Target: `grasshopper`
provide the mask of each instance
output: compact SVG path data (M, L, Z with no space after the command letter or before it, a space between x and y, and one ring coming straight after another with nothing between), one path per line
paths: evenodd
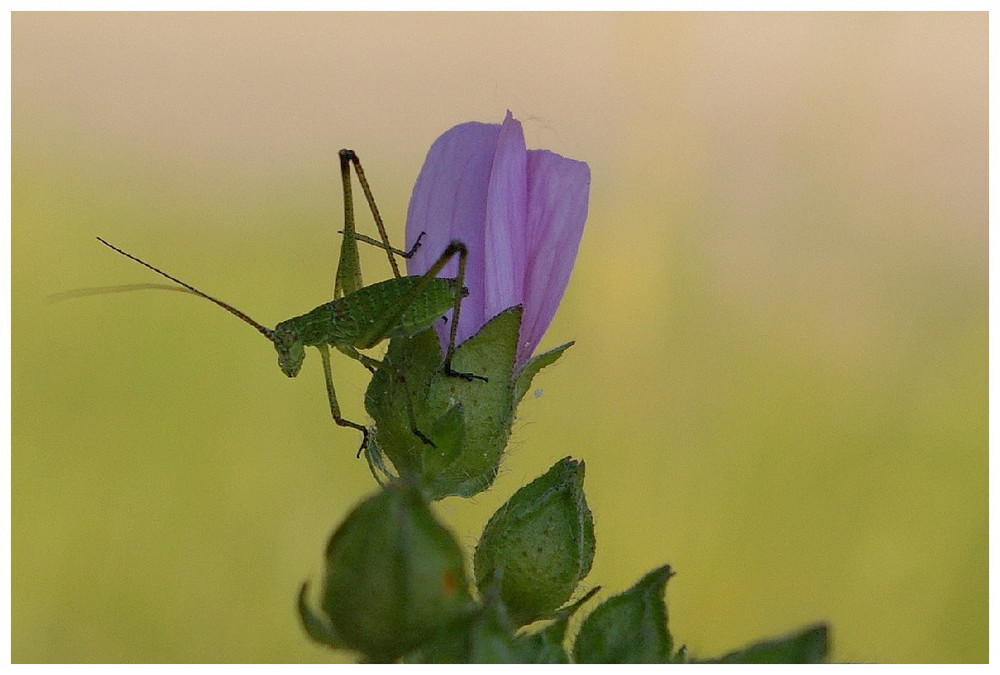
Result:
M421 276L401 276L394 255L410 258L419 246L423 233L408 252L392 248L357 154L344 148L339 154L344 197L345 221L341 251L334 287L334 299L302 315L280 322L271 330L239 310L98 237L102 244L177 284L187 291L218 305L254 328L270 340L277 351L279 368L289 377L295 377L300 371L307 347L316 347L321 354L331 414L336 424L358 430L363 434L358 457L368 445L368 428L343 417L335 393L330 364L330 346L358 361L373 373L382 365L381 361L361 353L388 338L411 336L430 328L450 309L454 310L450 325L450 338L441 368L447 375L473 380L486 380L482 376L455 371L452 364L461 301L469 292L463 285L467 255L465 243L453 239L434 264ZM393 278L367 286L362 283L357 241L385 249L393 272ZM380 241L355 231L350 171L352 164L380 232ZM417 428L411 402L407 400L411 431L425 443L434 446L433 441ZM458 271L456 278L439 278L435 276L458 254Z

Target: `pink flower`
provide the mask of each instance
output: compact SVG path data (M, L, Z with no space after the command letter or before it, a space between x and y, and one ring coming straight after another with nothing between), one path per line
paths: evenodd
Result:
M521 124L508 111L503 124L465 123L453 127L437 139L429 151L410 200L406 231L407 247L412 246L422 231L426 233L421 247L408 262L408 274L424 274L453 238L463 241L469 249L465 283L471 293L463 301L456 340L459 344L476 333L487 321L509 307L522 304L523 314L514 371L515 376L529 359L553 317L567 285L575 261L588 210L590 171L586 163L563 157L547 150L526 150ZM458 271L455 259L439 275L453 278ZM448 329L444 324L437 326L443 349L447 346Z

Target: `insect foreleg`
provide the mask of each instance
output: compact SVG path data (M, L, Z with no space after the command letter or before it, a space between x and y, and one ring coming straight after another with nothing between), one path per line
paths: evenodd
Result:
M421 232L413 246L407 251L390 246L387 248L394 254L407 259L411 258L421 246L421 241L426 232ZM386 249L386 244L371 237L355 232L349 235L343 229L337 232L346 236L352 236L355 240L360 241L378 248Z
M322 359L331 413L336 424L347 427L351 427L362 432L363 436L362 442L357 453L357 457L359 457L368 444L368 431L366 427L355 422L346 419L341 416L340 409L336 397L334 386L332 380L329 349L327 345L318 345Z

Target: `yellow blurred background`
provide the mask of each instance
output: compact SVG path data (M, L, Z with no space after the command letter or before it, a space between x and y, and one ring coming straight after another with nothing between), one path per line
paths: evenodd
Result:
M485 520L514 490L568 454L584 460L599 549L588 583L617 593L663 562L675 567L667 598L674 638L705 658L819 620L830 621L836 660L882 662L988 660L987 223L987 14L13 14L12 313L12 658L16 661L317 661L351 658L308 642L293 611L299 583L318 576L328 533L374 486L364 462L353 458L359 435L330 421L318 357L311 353L296 381L281 375L271 345L216 307L182 294L142 292L47 303L47 296L80 287L157 281L152 274L98 245L98 234L271 325L330 299L342 214L336 151L345 145L359 152L394 240L401 240L410 190L431 142L448 127L468 119L500 123L508 107L524 124L527 143L589 162L593 174L590 215L573 278L542 348L578 341L522 403L509 454L493 489L471 501L448 499L438 509L470 551ZM365 369L342 357L334 372L344 411L361 419ZM364 261L369 282L388 275L383 257Z

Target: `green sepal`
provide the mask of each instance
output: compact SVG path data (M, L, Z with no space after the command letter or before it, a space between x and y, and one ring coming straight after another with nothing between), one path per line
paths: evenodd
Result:
M518 650L513 629L502 604L491 598L462 620L452 622L437 633L434 637L406 656L404 661L408 663L518 663L524 661Z
M321 617L306 608L304 589L300 595L300 614L309 636L323 644L357 650L373 661L393 661L432 636L441 626L468 613L472 607L461 549L450 532L437 521L418 490L398 482L390 484L358 506L332 535L327 548L323 588L320 597Z
M513 399L516 405L522 400L529 387L535 375L543 368L555 362L574 342L570 341L553 349L533 357L526 363L518 375L515 382Z
M549 625L536 632L517 636L517 642L520 654L524 657L524 663L553 664L562 664L570 662L569 656L563 645L565 638L569 620L578 609L599 591L601 587L595 587L578 600L570 605L559 610L554 619Z
M333 648L346 648L347 644L338 636L330 624L321 617L315 614L309 607L306 598L309 583L302 583L297 603L300 618L309 637L315 641Z
M801 630L795 633L775 639L760 642L730 653L718 659L697 662L710 663L771 664L816 664L825 662L829 647L829 633L827 624L818 624Z
M401 475L417 480L429 500L452 495L469 497L489 487L495 479L513 420L514 407L512 373L522 312L520 306L503 311L491 320L475 335L455 349L452 366L455 370L487 378L486 382L446 375L441 368L442 355L436 332L431 329L410 337L394 338L366 393L365 405L375 424L371 434L368 458L374 473L384 455ZM412 432L407 411L407 397L418 429L434 442L432 447Z
M559 461L545 474L517 491L489 520L476 547L474 562L476 583L483 594L494 584L498 585L500 598L508 610L514 626L521 626L551 614L568 599L591 568L595 547L593 519L583 491L584 463L568 457Z
M664 592L667 581L673 573L668 564L649 573L630 589L607 600L595 609L583 622L577 635L573 649L574 661L578 663L668 663L671 659L673 641L667 626L667 610L664 598Z
M516 634L503 604L497 595L495 586L488 592L484 604L466 618L453 622L403 659L408 663L523 663L528 664L569 663L569 657L563 646L568 622L575 611L598 590L594 589L572 605L559 610L550 624L541 630L528 634Z
M541 630L518 638L518 650L523 663L544 664L566 664L570 662L568 653L563 645L568 621L564 619L558 619Z
M451 408L441 417L436 422L430 433L432 438L436 439L437 447L423 444L422 467L425 476L437 476L447 471L456 461L460 461L460 455L464 447L465 430L464 413L462 405L458 404Z

